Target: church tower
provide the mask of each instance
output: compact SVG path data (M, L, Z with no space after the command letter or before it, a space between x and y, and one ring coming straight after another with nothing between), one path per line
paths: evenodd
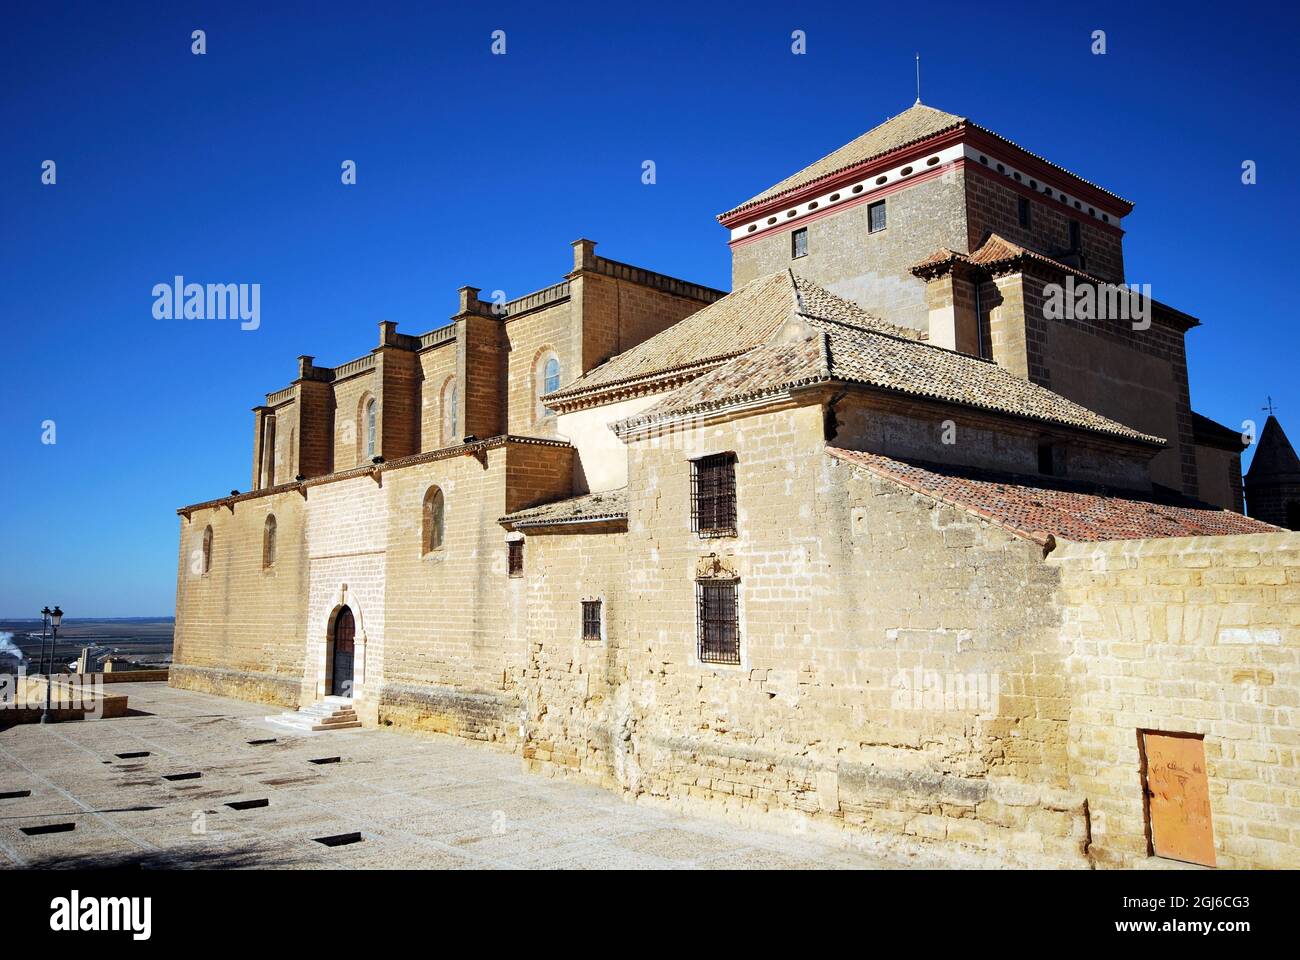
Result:
M1292 530L1300 530L1300 460L1276 418L1270 414L1262 431L1257 449L1245 479L1247 514L1253 518Z

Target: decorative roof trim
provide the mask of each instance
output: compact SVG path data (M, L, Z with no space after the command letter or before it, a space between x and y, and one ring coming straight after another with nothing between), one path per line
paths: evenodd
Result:
M540 504L514 511L498 519L498 523L510 529L524 529L561 526L579 526L626 521L628 516L626 505L627 487L606 491L598 491ZM580 513L585 505L599 506L601 510L588 514ZM566 511L580 511L576 514L566 515Z
M983 141L986 146L990 143L1011 148L1030 162L1027 166L1039 166L1039 175L1045 169L1055 176L1063 176L1076 185L1070 192L1086 196L1094 205L1107 207L1108 211L1120 217L1126 216L1134 207L1132 202L1023 147L1011 140L965 118L960 118L952 124L932 133L906 142L887 151L846 165L768 196L762 194L717 216L720 223L731 228L742 214L752 215L761 210L788 205L795 195L829 189L837 179L843 181L874 173L881 167L888 166L955 141L969 139L975 145Z
M345 470L306 479L300 482L294 482L188 505L177 509L176 513L187 517L192 512L220 507L233 507L234 504L288 492L304 493L308 488L367 476L379 478L383 473L416 465L464 456L477 456L487 451L513 444L571 448L571 444L565 441L517 435L499 435L491 438L428 451L377 464L365 464Z
M834 381L819 376L805 378L769 389L754 391L741 395L727 397L717 401L703 402L653 415L637 415L609 424L610 429L625 442L634 441L667 432L677 432L672 428L689 423L688 429L728 420L761 409L772 408L776 409L800 405L800 399L793 394L798 391Z
M614 398L621 399L658 392L675 387L746 353L747 349L698 360L673 368L607 382L584 389L565 388L541 397L540 401L558 412L580 409L584 407L602 405Z
M1120 286L1015 243L995 233L990 235L979 249L968 255L948 248L942 248L914 265L910 270L913 275L927 282L945 276L960 265L970 268L979 276L994 278L1022 271L1027 264L1035 264L1057 272L1073 275L1099 287L1116 288ZM1202 324L1197 318L1150 298L1153 318L1184 332Z

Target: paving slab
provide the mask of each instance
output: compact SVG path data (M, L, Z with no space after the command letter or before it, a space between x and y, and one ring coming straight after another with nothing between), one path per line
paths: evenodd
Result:
M0 869L31 867L71 869L136 865L166 869L872 869L900 866L820 838L766 832L628 802L598 787L526 773L515 755L455 738L366 729L318 733L288 730L266 722L269 707L152 683L121 684L137 714L118 719L17 726L0 732L0 793L28 790L32 795L0 800ZM70 821L75 830L32 836L21 828ZM356 833L360 841L328 847L315 839ZM266 805L235 811L228 802L266 799ZM165 774L200 772L195 779L166 781ZM247 741L269 738L276 742L251 746ZM339 756L337 764L309 762Z

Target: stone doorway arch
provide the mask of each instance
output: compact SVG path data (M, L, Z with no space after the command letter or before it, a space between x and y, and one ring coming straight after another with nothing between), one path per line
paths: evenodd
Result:
M355 687L355 645L356 627L355 618L350 607L344 604L335 611L331 618L328 635L327 666L328 671L327 694L351 698Z

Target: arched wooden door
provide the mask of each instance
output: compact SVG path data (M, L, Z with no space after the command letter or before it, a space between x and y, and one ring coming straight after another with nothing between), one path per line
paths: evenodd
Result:
M355 620L349 607L343 606L336 616L333 629L333 648L330 691L332 695L350 697L353 691L354 671L354 650Z

